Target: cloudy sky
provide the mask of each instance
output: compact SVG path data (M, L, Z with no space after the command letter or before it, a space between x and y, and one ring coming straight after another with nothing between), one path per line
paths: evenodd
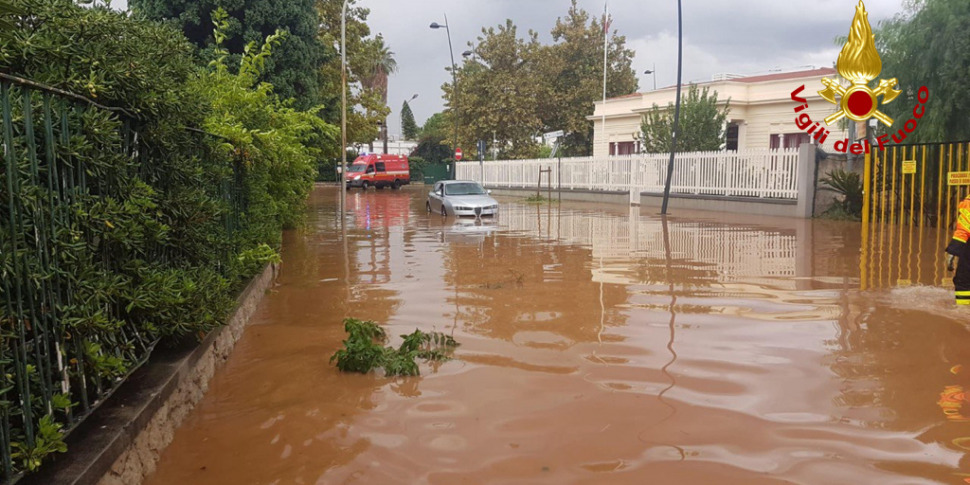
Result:
M683 81L703 81L718 73L754 74L777 70L795 70L809 66L832 66L840 48L832 42L836 36L847 35L857 0L809 0L798 2L771 0L683 0L684 60ZM420 126L428 116L443 108L441 85L452 80L445 69L450 63L447 39L444 29L429 29L430 22L443 23L447 14L457 64L461 59L460 55L485 27L504 24L505 19L512 19L523 33L530 29L537 31L544 42L551 42L550 32L557 18L568 11L570 0L358 0L358 4L372 9L369 21L373 34L382 33L395 55L400 70L389 78L389 104L393 110L389 120L392 135L401 131L399 111L403 101L415 94L420 96L410 104ZM633 65L639 76L641 91L653 89L653 77L642 72L656 66L656 84L660 87L676 84L677 38L677 2L673 0L609 0L609 12L614 18L611 28L626 37L628 46L636 52ZM901 12L905 0L865 0L872 26ZM602 15L605 0L579 0L579 6L596 15ZM124 8L125 1L114 0L113 5Z

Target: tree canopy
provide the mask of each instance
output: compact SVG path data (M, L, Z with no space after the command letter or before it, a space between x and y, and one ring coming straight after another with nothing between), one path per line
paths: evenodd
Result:
M340 44L342 0L237 0L227 5L223 0L131 0L130 5L134 11L150 19L172 21L191 41L202 49L201 56L205 61L210 61L216 48L212 15L221 6L228 15L225 36L220 48L229 51L228 65L237 66L249 43L261 41L278 30L286 32L265 65L259 80L273 85L275 93L284 99L294 98L294 107L301 109L319 106L318 116L331 123L339 123L341 118L341 69ZM372 37L367 21L369 9L357 6L357 0L350 0L346 18L348 74L348 143L361 144L374 140L378 134L378 122L384 120L390 111L386 104L388 75L396 69L393 54L381 36Z
M517 28L511 20L507 20L505 25L483 29L475 50L476 58L465 62L458 76L460 102L463 106L459 113L459 146L473 148L477 139L496 139L500 141L498 149L500 157L525 158L535 156L539 147L534 138L543 131L540 104L551 96L550 83L540 81L541 56L545 54L535 32L528 32L526 39L517 36ZM451 85L445 85L446 99L452 100Z
M917 91L922 86L926 86L930 94L923 117L915 131L909 134L907 141L918 142L959 141L970 139L970 86L965 82L970 72L970 3L965 0L921 0L912 3L907 12L881 24L875 35L883 66L881 78L897 78L902 94L891 103L883 105L879 108L897 121L889 131L895 133L905 121L913 117L913 108L917 103Z
M552 47L551 63L545 73L553 82L553 105L543 113L548 131L565 130L565 138L561 149L564 155L591 155L593 136L593 125L585 118L593 112L593 102L602 99L603 79L603 25L600 20L577 6L577 1L573 0L567 15L558 19L552 33L555 43ZM639 88L637 77L631 66L634 52L626 47L626 39L614 31L609 38L606 96L613 97L634 93Z
M244 0L228 3L217 0L130 0L131 9L150 19L173 21L192 43L211 52L215 45L212 14L221 6L228 14L226 36L223 45L235 58L231 64L236 64L250 42L259 42L279 30L289 33L281 41L273 56L267 60L261 80L273 85L276 93L284 98L295 98L297 108L305 109L323 102L318 67L334 55L328 53L317 38L318 23L314 0Z
M442 163L452 158L450 146L450 142L452 135L453 126L449 115L445 113L440 112L432 115L425 122L420 131L420 135L419 144L414 151L413 155L418 157L429 163Z
M580 8L574 0L565 16L558 19L552 32L553 44L541 44L536 32L530 31L522 34L510 19L502 25L482 29L482 33L471 46L474 55L465 59L457 74L460 111L459 143L472 157L477 139L496 140L499 156L519 158L538 156L540 144L535 139L544 132L562 130L566 133L562 151L567 155L590 154L592 147L592 125L586 118L592 111L594 101L602 98L604 28L602 20ZM636 76L631 67L633 52L625 47L625 38L613 32L609 36L607 91L608 97L634 93L638 87ZM449 116L453 113L451 83L446 83L443 88Z
M700 88L692 83L681 102L677 148L677 152L708 151L720 150L725 144L725 123L730 110L729 101L722 107L718 106L717 91L710 92L708 87ZM644 153L661 153L670 152L675 105L671 103L663 109L654 103L651 110L643 116L641 126L641 139Z

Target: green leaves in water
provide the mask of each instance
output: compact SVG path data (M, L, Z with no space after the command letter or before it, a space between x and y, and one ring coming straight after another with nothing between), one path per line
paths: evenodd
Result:
M398 349L384 345L388 338L383 329L373 322L347 318L344 322L348 338L343 341L344 347L336 352L330 359L332 364L335 360L338 369L345 372L367 373L376 368L383 368L386 376L416 375L420 374L416 359L422 359L429 362L442 362L450 359L453 351L459 344L451 336L438 332L426 333L416 329L412 334L402 335L403 341Z

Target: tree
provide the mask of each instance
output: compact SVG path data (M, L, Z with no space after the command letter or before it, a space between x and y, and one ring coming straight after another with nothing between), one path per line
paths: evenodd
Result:
M439 112L434 114L428 118L420 131L420 137L418 146L414 150L413 155L418 157L431 164L443 163L452 158L450 147L445 141L450 139L452 126L450 118L447 114Z
M348 143L352 145L370 143L378 136L378 122L384 120L390 111L385 102L386 96L365 86L364 78L373 77L375 41L369 38L370 29L366 22L370 9L355 6L357 0L349 0L346 21L346 43L348 68L347 77L348 88L347 99L348 106L347 123ZM330 96L324 103L323 119L339 124L341 117L341 85L342 81L340 52L342 9L343 0L317 0L316 7L319 17L318 39L332 54L319 70L324 93Z
M380 34L373 39L367 39L363 42L362 51L358 55L358 59L355 63L359 80L364 91L373 93L380 101L379 110L371 109L371 113L379 113L381 125L386 126L386 117L390 110L383 110L387 105L387 83L389 74L395 72L397 68L397 63L388 47L384 43L383 38ZM368 142L371 153L373 150L373 137Z
M212 54L215 45L212 14L218 8L223 7L229 15L224 47L233 55L230 64L236 65L250 42L260 42L278 29L288 33L267 63L260 80L273 84L275 92L284 99L294 98L298 109L305 109L323 102L321 81L318 74L320 65L327 61L328 53L317 37L318 17L314 0L240 0L228 3L218 0L130 0L132 9L150 19L173 21L193 43Z
M458 75L459 95L462 108L460 123L459 145L469 147L469 158L475 155L471 150L479 139L495 137L498 141L498 150L501 157L516 158L528 158L538 155L538 145L535 139L536 135L541 133L543 125L540 115L540 101L550 97L549 84L540 80L539 73L542 47L535 32L530 31L525 39L518 37L516 27L510 19L505 24L492 28L482 29L482 35L478 36L475 59L465 61ZM451 83L443 87L449 102L453 99Z
M362 68L359 74L360 81L364 88L380 93L382 102L387 103L388 76L397 71L397 63L393 56L394 55L384 43L382 35L378 34L376 38L365 41L360 64Z
M725 124L729 110L729 100L725 102L723 107L718 106L717 91L709 92L708 86L702 89L691 83L687 94L682 101L679 126L678 152L707 151L721 150L725 142ZM672 122L675 104L671 103L664 109L654 104L651 110L643 116L641 126L641 140L645 153L669 153L671 148Z
M592 152L593 126L586 117L592 113L593 103L602 98L604 26L602 22L577 6L577 0L572 0L571 6L565 17L558 18L552 33L554 43L549 56L545 61L544 78L551 81L554 93L541 115L547 131L563 130L565 135L561 149L565 155L588 155ZM609 39L607 74L607 97L613 97L635 93L638 88L638 81L631 66L634 51L625 47L625 36L619 36L614 30Z
M591 113L594 102L602 97L604 27L602 21L578 7L574 0L566 16L558 19L552 33L554 44L545 46L539 42L537 34L531 31L523 38L518 37L516 27L510 20L496 28L484 29L473 48L474 58L465 60L457 74L461 106L460 145L472 148L478 139L497 139L497 147L501 157L533 157L538 155L539 146L535 138L543 132L561 130L566 131L562 153L569 155L590 154L592 146L592 124L585 118ZM631 66L633 51L625 48L625 38L614 33L608 39L607 96L618 96L635 92L638 86L636 77ZM443 86L446 100L451 103L451 83Z
M451 132L451 122L449 114L444 112L440 112L432 115L426 120L420 131L420 135L422 139L427 138L435 138L441 140L448 138Z
M405 101L402 106L401 115L401 123L404 139L411 140L417 139L419 130L412 111L407 101Z
M966 116L970 109L970 86L965 82L970 64L970 3L965 0L920 0L912 4L908 12L883 23L875 33L876 41L883 65L881 78L897 78L902 94L891 103L882 105L880 109L895 120L895 125L887 132L896 133L905 121L913 118L913 108L917 103L917 91L925 85L930 93L924 116L918 120L918 128L907 136L908 142L931 142L965 140L970 138L970 119Z

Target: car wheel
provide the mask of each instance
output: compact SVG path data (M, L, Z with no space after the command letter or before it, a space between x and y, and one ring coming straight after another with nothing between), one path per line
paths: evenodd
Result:
M441 216L443 217L447 217L447 213L446 209L444 205L442 205L441 210Z
M401 184L399 180L395 180L392 186L393 189L395 190L399 190L401 186Z
M368 182L364 181L366 182L362 182L361 187L362 190L365 191L368 189Z
M430 203L428 202L426 202L426 209L428 214L432 213L432 209Z

